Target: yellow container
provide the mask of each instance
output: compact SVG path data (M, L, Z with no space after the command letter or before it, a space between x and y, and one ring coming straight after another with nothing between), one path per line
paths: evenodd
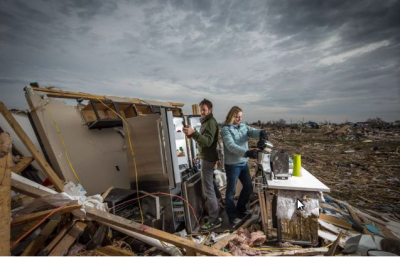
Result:
M297 177L301 177L302 176L301 171L301 155L299 154L295 154L293 157L293 173L292 175Z

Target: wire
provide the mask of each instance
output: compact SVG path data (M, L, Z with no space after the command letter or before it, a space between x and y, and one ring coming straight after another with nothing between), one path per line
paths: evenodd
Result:
M134 151L131 140L130 133L130 127L128 123L126 121L124 117L123 117L114 110L108 106L102 101L98 98L96 98L99 102L107 108L109 109L119 117L120 117L125 124L126 124L127 130L128 140L133 160L135 171L136 189L138 199L139 197L139 193L138 178L138 174L137 169L135 156ZM144 222L143 213L140 202L139 200L139 208L141 216L141 221L142 225Z
M198 226L200 226L199 222L196 216L194 209L190 203L185 199L180 196L167 193L161 192L158 192L154 193L149 193L139 197L132 199L128 200L117 205L109 209L111 210L117 207L127 203L130 202L146 197L153 195L157 195L158 194L170 196L175 197L182 199L185 203L187 203L189 207L190 207L195 219Z
M272 248L267 247L269 248L262 248L262 247L260 248L246 247L247 249L256 250L266 251L273 250L299 250L304 248L297 248L299 247L293 248L287 247L287 248L271 247Z
M46 216L39 222L28 231L12 244L11 244L10 248L13 248L15 246L28 235L44 222L46 219L53 215L60 210L68 206L64 205L63 205L61 206L50 213Z
M51 112L50 112L49 108L45 108L45 109L48 113L57 131L61 142L65 153L66 158L73 173L79 184L83 186L73 166L69 157L63 137L58 125L55 121L53 117Z

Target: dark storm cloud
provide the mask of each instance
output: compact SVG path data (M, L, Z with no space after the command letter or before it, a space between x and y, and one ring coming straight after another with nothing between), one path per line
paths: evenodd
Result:
M35 0L25 1L0 1L0 56L5 62L0 63L0 76L13 81L0 80L0 87L12 91L8 85L26 84L32 78L42 83L57 84L63 89L83 91L76 85L84 85L86 92L106 94L112 84L112 92L124 95L134 89L134 97L144 97L150 99L197 102L200 97L214 97L222 110L229 109L232 104L244 105L253 110L245 116L250 120L258 120L257 116L267 108L272 108L282 115L332 115L338 118L343 114L365 117L371 113L381 113L390 119L398 119L396 112L400 113L400 91L399 84L400 60L400 1L303 0L201 1L172 0L116 1L83 1L73 0L59 1ZM163 99L162 92L169 93L168 99Z
M62 1L65 3L60 8L61 12L71 16L75 14L80 18L84 20L89 20L96 16L101 15L109 16L118 9L118 5L116 1L105 0L101 1L95 0L69 0L67 1Z

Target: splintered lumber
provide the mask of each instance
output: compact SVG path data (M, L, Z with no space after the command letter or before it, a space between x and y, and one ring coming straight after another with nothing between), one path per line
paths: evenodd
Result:
M289 250L278 252L279 251L266 252L262 251L262 256L309 256L322 255L328 252L328 248L322 247L318 248L308 248L296 250ZM256 249L258 248L253 248Z
M122 249L112 245L109 245L107 246L95 249L94 251L97 255L99 253L100 255L105 256L136 256L136 254L131 251L124 249Z
M48 255L51 250L56 246L69 230L74 226L75 222L76 221L71 221L65 225L60 231L47 246L43 249L39 255L44 256L44 255Z
M32 157L22 157L18 163L13 167L11 168L12 172L14 172L18 174L25 170L28 166L32 163L33 159Z
M53 209L52 209L24 215L19 216L12 220L11 225L12 226L16 226L30 222L30 221L44 218L45 216L52 212L57 208ZM82 206L80 205L70 205L72 206L68 206L56 212L59 214L63 214L71 212L73 210L78 209Z
M111 99L101 95L97 95L79 92L77 92L65 91L56 89L48 88L33 87L31 88L35 91L45 92L48 97L61 98L77 99L80 98L87 100L96 100L100 99L102 101L106 101ZM125 102L129 102L139 104L148 104L149 101L138 99L129 98L129 100L125 98ZM166 102L162 102L162 103L170 106L179 107L183 107L185 103Z
M104 201L107 197L108 195L114 187L112 186L106 190L102 195L103 201L104 203Z
M31 140L24 131L16 120L8 110L4 104L0 101L0 111L9 124L13 129L20 139L25 146L39 165L48 178L51 180L55 187L58 192L63 192L63 184L59 177L58 177L54 171Z
M36 255L39 250L43 247L45 242L54 230L60 221L60 217L57 219L51 219L41 231L37 238L32 241L24 251L21 255L22 256L32 256Z
M57 192L53 190L43 186L39 184L21 176L12 172L11 177L11 186L14 191L21 193L34 198L37 198L52 194L56 194Z
M343 235L343 231L342 233L341 231L337 238L333 243L331 247L330 247L328 252L324 255L327 256L334 256L336 249Z
M335 225L349 230L352 229L352 224L348 222L335 217L320 213L320 214L319 218L327 222L331 223Z
M57 245L50 253L49 256L63 256L67 254L69 249L71 246L82 233L87 225L85 223L78 221L69 231Z
M10 169L12 161L12 156L11 152L12 146L11 139L9 135L5 133L1 133L0 136L0 218L0 256L10 256L10 226L11 214L10 216L11 208L11 171Z
M219 256L225 256L230 255L214 248L203 245L198 244L192 241L151 227L137 223L133 221L102 211L93 208L87 207L86 209L87 213L87 217L92 219L102 224L110 224L142 234L149 237L157 239L161 241L170 243L176 246L186 249L190 249L197 253L202 255Z

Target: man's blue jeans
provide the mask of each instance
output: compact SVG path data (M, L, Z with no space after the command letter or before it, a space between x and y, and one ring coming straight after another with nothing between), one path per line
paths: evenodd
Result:
M238 218L238 215L247 211L247 206L246 206L249 201L250 196L253 190L251 180L251 178L247 162L243 163L231 165L225 165L226 174L227 178L227 183L225 205L225 209L227 213L229 220L232 221L236 218ZM239 178L243 186L236 206L235 207L234 199L236 191L236 185Z

